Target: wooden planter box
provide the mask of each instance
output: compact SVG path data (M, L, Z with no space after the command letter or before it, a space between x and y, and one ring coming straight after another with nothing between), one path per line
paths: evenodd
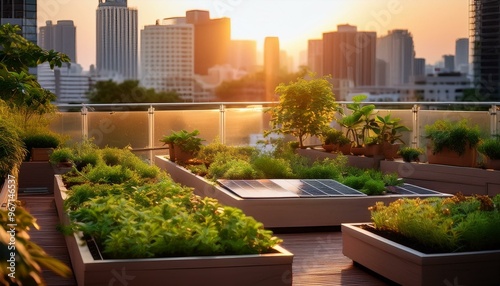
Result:
M348 159L348 163L349 165L364 169L370 169L374 168L378 170L380 162L384 158L380 156L371 157L350 155L345 155ZM302 156L309 158L310 161L322 160L326 158L335 159L339 154L329 153L321 150L307 149L297 149L297 153Z
M370 220L370 213L368 207L373 206L377 202L381 201L387 204L404 196L395 195L352 197L276 198L242 198L234 193L207 180L172 162L165 157L157 156L154 163L171 175L173 180L183 185L193 188L197 195L214 198L223 204L241 209L248 215L263 223L266 228L299 227L310 227L339 226L343 223L350 222L362 222ZM417 197L426 197L422 195ZM318 152L326 154L326 152Z
M399 284L407 286L420 285L424 286L431 285L497 285L500 281L500 250L457 253L425 254L389 240L360 228L358 224L342 224L343 254L361 265Z
M42 161L48 162L52 153L54 149L52 148L32 148L30 154L31 152L31 161L39 162Z
M455 152L450 150L447 148L443 148L439 153L433 154L432 150L428 145L426 153L429 164L436 164L457 166L464 167L476 167L477 163L476 159L477 157L477 153L475 149L470 148L466 149L465 153L461 155Z
M405 182L428 188L445 193L453 194L460 192L466 195L476 194L494 196L500 193L500 171L488 170L477 168L452 166L422 163L411 163L399 161L380 161L380 170L385 173L398 173L399 177L404 178Z
M95 260L92 255L86 243L82 242L77 234L65 237L71 259L74 274L79 285L153 285L165 283L169 285L225 285L292 285L292 270L293 254L278 246L274 248L277 253L256 255L203 256L147 259L127 259ZM66 196L66 191L60 175L55 175L54 194L57 210L62 223L66 225L69 221L63 207L63 202Z

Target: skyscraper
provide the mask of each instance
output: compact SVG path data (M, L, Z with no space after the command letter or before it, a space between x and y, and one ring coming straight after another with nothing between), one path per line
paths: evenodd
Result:
M70 58L72 62L77 63L76 54L76 28L72 20L64 20L62 21L57 21L57 25L53 25L52 21L46 21L46 26L40 27L39 40L38 42L40 47L46 50L53 50L64 53Z
M309 40L308 43L308 51L307 49L308 60L307 64L311 72L312 72L318 75L322 75L323 73L323 41L320 39L316 39L312 40Z
M426 60L423 58L415 58L414 63L414 68L413 75L416 76L425 76L426 72L425 70L426 68Z
M0 24L4 24L9 23L13 25L17 25L21 27L22 32L22 36L28 40L36 44L37 42L37 0L18 0L14 1L10 0L0 0Z
M187 101L193 101L194 83L194 28L192 24L186 23L186 18L182 17L164 19L162 23L158 20L156 25L147 25L141 32L141 81L144 86L148 88L153 88L157 91L176 91L182 100Z
M323 33L323 75L331 75L333 79L349 80L356 86L370 86L375 85L376 79L376 32L358 32L356 26L346 25L339 25L336 32Z
M463 73L468 74L469 72L469 39L467 38L461 38L456 40L455 49L455 69L460 72Z
M138 10L127 7L127 0L99 0L99 5L96 12L96 36L97 34L96 43L96 64L99 74L109 77L118 77L124 79L136 79L138 70Z
M243 70L249 72L254 72L256 68L257 64L257 46L256 41L250 40L232 40L231 43L229 55L229 64L234 68L239 70Z
M470 0L470 38L472 47L474 83L476 87L478 99L493 100L500 100L500 0Z
M445 72L455 72L456 68L455 67L455 56L453 55L443 55L444 69Z
M231 23L229 18L210 19L209 11L197 10L186 11L187 24L194 24L195 49L194 51L195 57L195 74L202 75L207 75L210 68L214 67L214 66L227 64L229 60L228 56L231 42Z
M264 66L265 80L266 96L265 101L275 101L275 89L278 84L278 76L280 68L280 46L278 37L266 37L264 43Z
M410 82L410 78L413 73L413 66L415 57L413 37L411 33L407 30L393 30L388 32L388 34L377 39L377 48L376 50L377 58L385 62L385 85L390 86L395 86L407 84Z

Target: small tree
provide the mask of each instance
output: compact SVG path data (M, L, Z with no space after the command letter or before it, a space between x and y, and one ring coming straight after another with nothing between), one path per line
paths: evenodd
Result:
M279 104L275 107L269 110L272 116L271 121L271 130L265 132L265 136L271 133L286 134L290 134L298 138L300 148L304 148L304 140L311 136L316 136L321 134L322 130L332 122L337 105L332 90L332 86L326 78L315 78L308 80L299 77L295 82L291 82L288 84L281 83L275 90L279 97Z

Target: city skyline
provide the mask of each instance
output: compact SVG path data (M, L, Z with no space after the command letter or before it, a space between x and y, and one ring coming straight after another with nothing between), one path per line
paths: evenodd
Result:
M265 37L276 36L280 38L280 47L298 60L299 52L307 50L308 40L321 38L323 33L335 31L338 24L347 24L356 25L360 31L375 31L379 37L387 34L390 29L408 29L414 37L416 57L425 59L432 64L442 59L444 54L454 54L456 39L468 37L468 0L444 0L437 2L429 0L414 1L402 0L356 0L350 1L312 0L308 1L298 0L275 0L271 1L253 0L129 0L127 6L137 8L139 15L139 31L145 26L154 24L157 19L179 16L183 16L187 10L208 10L214 18L223 17L231 17L231 39L236 40L256 40L258 49L262 52ZM95 49L95 12L99 1L54 0L38 2L38 25L43 26L47 20L73 20L77 29L77 61L86 69L96 62Z

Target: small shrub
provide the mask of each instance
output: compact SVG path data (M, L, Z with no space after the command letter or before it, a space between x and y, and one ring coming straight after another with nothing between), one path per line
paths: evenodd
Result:
M431 125L425 126L426 138L431 140L432 153L438 153L446 147L460 155L464 154L467 148L475 148L480 141L481 133L478 126L471 126L468 120L464 119L458 122L453 122L446 120L437 120Z
M361 189L362 192L368 195L381 195L385 193L386 192L386 188L384 182L379 180L370 179L366 181Z
M280 158L274 158L268 155L261 155L252 160L252 164L255 168L256 172L262 174L263 178L276 179L283 179L292 177L292 170L290 166L288 161Z
M408 162L419 161L419 157L422 153L423 155L423 150L420 148L406 147L402 147L398 152L398 153L403 159L403 161Z
M111 166L119 165L122 160L122 155L123 151L120 149L107 147L101 150L102 159L104 160L104 161L106 165Z
M478 145L478 151L489 158L490 159L496 160L500 160L500 137L495 137L497 138L490 138L485 140Z
M123 166L108 166L104 164L100 164L90 169L90 171L86 175L90 182L94 183L109 184L119 184L124 183L134 178L134 173L129 169Z
M62 148L58 148L53 151L50 155L50 159L49 159L52 164L55 164L67 162L73 162L75 156L72 149L68 147L64 147Z

